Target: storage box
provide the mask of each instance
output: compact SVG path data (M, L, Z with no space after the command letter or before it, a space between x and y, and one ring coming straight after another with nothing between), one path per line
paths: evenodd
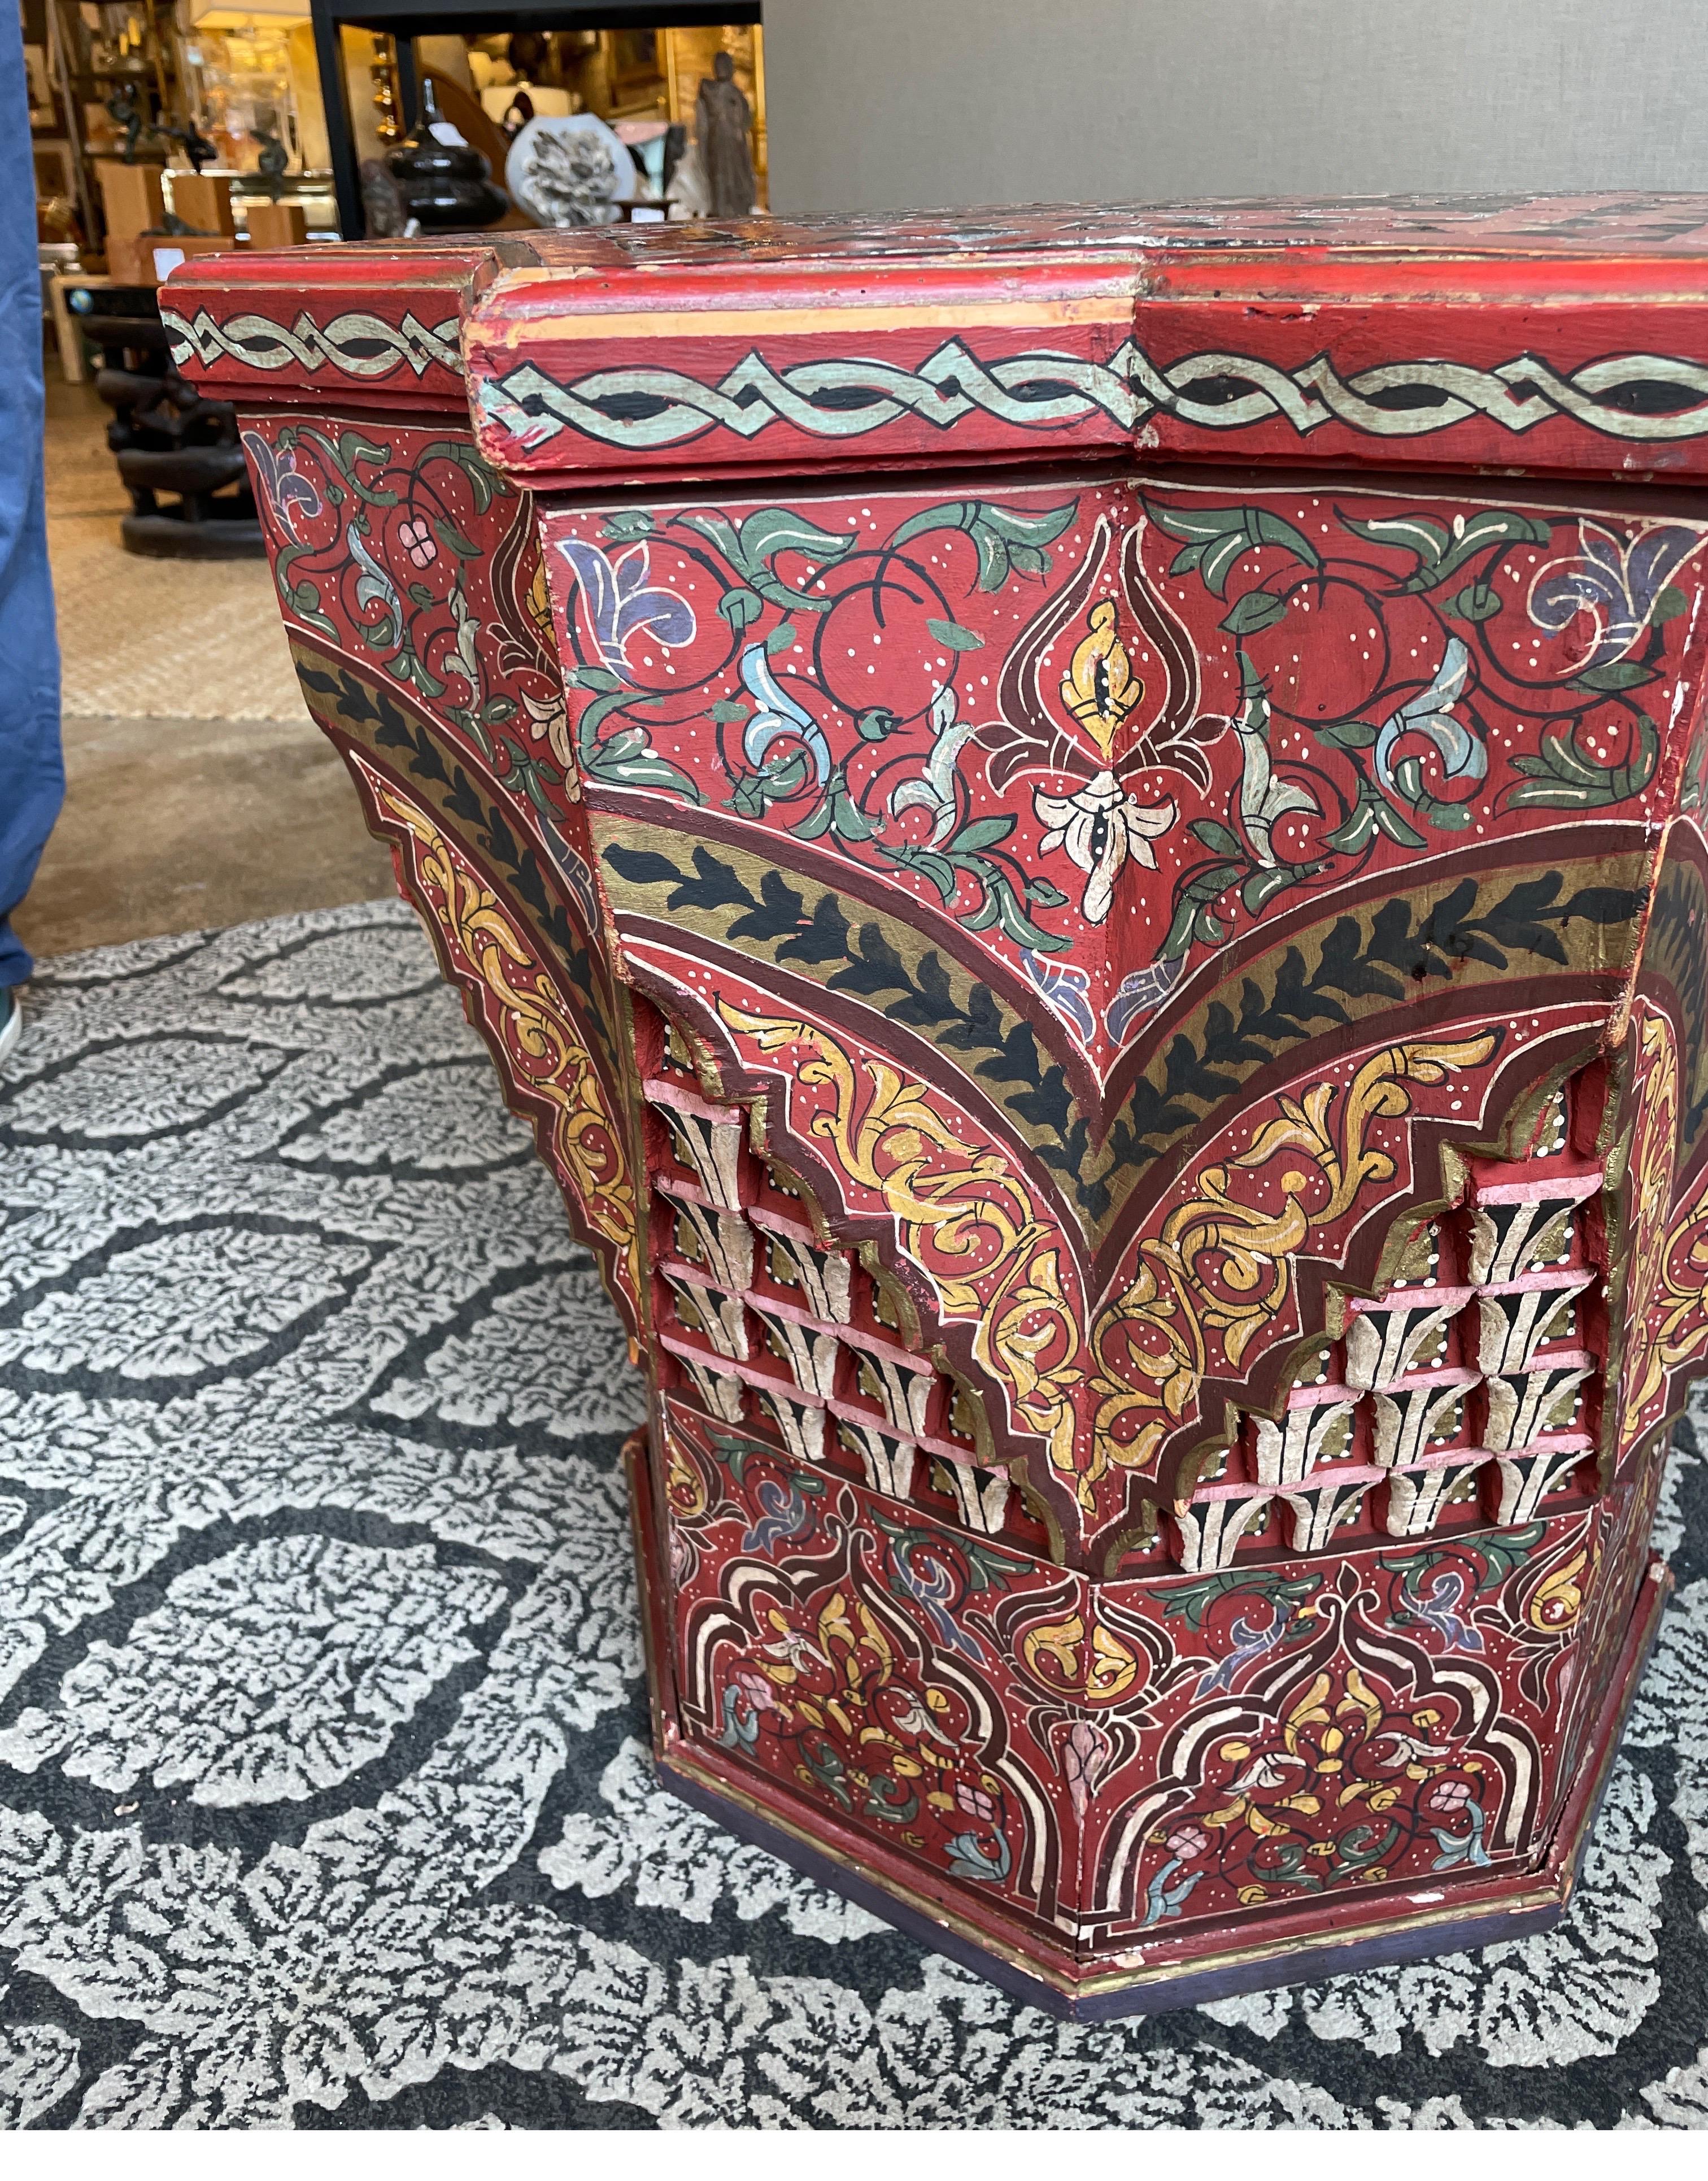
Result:
M207 235L235 238L236 229L232 209L230 184L225 177L178 172L172 176L174 208L178 217L190 226Z
M256 249L278 249L306 244L307 240L306 214L301 204L294 202L272 203L251 198L246 209L250 245Z
M148 229L163 227L166 218L161 168L156 165L129 164L116 159L98 159L94 163L107 228L109 243L127 239Z

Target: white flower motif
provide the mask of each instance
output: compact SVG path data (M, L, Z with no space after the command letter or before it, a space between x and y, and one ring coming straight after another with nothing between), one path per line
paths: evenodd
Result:
M1048 828L1039 845L1042 853L1064 849L1072 863L1088 875L1081 910L1088 923L1102 924L1110 912L1114 881L1129 856L1146 869L1157 868L1150 842L1168 833L1178 814L1172 798L1151 806L1141 805L1106 769L1069 797L1055 797L1034 790L1034 808L1039 820Z
M137 1620L120 1648L97 1641L62 1681L58 1709L27 1709L0 1737L0 1764L28 1773L58 1755L66 1773L124 1793L152 1772L156 1790L184 1786L195 1803L234 1808L283 1798L300 1800L339 1782L389 1748L394 1729L409 1719L440 1678L478 1654L465 1632L503 1604L504 1587L484 1570L438 1566L432 1547L378 1549L322 1535L257 1539L174 1579L162 1608Z
M48 2022L8 2024L0 2020L0 2129L19 2129L52 2109L77 2084L80 2067L79 2041L58 2025ZM8 1999L7 1987L0 1985L0 2008Z
M560 1841L538 1855L538 1868L560 1889L577 1888L593 1899L632 1884L639 1907L670 1908L690 1922L706 1924L720 1902L730 1900L741 1921L752 1922L777 1908L793 1932L832 1944L880 1932L888 1927L855 1904L818 1887L758 1847L745 1843L661 1787L643 1744L630 1737L600 1778L600 1792L611 1814L572 1814L565 1819Z

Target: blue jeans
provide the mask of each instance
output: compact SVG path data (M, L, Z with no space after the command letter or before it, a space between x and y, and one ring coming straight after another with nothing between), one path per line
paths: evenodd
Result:
M0 6L0 671L4 676L0 701L0 990L19 983L30 974L31 958L11 929L9 915L25 895L63 798L59 662L45 527L42 348L39 271L36 249L35 192L20 22Z

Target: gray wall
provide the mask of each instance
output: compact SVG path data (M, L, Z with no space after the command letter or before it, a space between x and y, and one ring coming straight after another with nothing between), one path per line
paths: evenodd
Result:
M764 0L772 203L780 212L1129 197L1708 188L1708 8L1704 0Z

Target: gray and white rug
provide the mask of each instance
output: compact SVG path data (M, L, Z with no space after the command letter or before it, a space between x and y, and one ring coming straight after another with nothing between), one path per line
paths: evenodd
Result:
M1685 1427L1664 1516L1680 1582L1569 1920L1546 1938L1114 2028L1065 2026L1017 2004L728 1837L658 1790L651 1777L618 1445L641 1409L614 1318L411 919L377 904L63 958L38 978L26 1041L0 1085L0 2115L11 2126L1511 2127L1708 2126L1708 1469Z

